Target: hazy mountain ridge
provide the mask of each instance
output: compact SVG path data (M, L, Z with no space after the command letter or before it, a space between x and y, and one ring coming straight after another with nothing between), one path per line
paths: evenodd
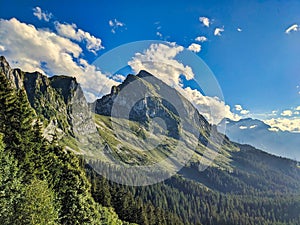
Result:
M291 132L278 130L278 131L271 130L271 127L262 121L255 119L248 118L246 119L242 119L238 121L233 121L226 118L226 134L231 140L239 143L248 144L268 152L279 156L286 157L300 161L300 134Z

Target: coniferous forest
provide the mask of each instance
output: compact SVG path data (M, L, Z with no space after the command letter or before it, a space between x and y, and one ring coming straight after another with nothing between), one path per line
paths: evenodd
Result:
M120 220L113 209L95 202L91 194L91 184L86 175L80 159L70 151L66 151L63 147L58 144L55 137L51 143L45 140L42 135L41 123L30 106L24 90L17 90L12 89L7 78L1 72L0 81L0 113L1 117L0 126L0 158L1 162L0 183L0 224L34 224L38 225L47 224L129 224Z
M44 120L30 101L28 94L25 89L15 89L2 69L0 75L0 185L0 224L7 225L39 225L62 224L66 225L87 224L138 224L145 225L164 224L185 225L192 224L215 224L219 225L240 224L253 224L262 225L275 224L279 225L288 224L292 225L300 224L300 171L296 161L278 157L265 153L250 146L233 143L239 150L231 153L232 169L228 170L216 167L210 167L201 173L198 169L197 162L190 162L174 176L162 182L150 186L136 187L121 185L108 180L95 172L92 168L99 162L95 161L91 163L86 162L84 158L65 147L57 135L53 134L51 142L43 136ZM122 177L122 171L118 172Z

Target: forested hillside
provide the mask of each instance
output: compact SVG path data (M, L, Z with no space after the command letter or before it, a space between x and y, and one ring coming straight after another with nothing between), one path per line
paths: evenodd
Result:
M12 84L1 70L0 77L0 158L1 164L0 171L0 224L18 224L22 225L27 224L34 224L38 225L47 224L127 224L118 219L117 215L112 208L105 207L95 202L91 194L91 186L86 176L78 157L58 144L55 135L52 142L46 141L42 135L42 125L35 112L30 106L26 93L23 89L17 90L12 88Z
M88 114L84 115L85 125L75 123L80 113L74 111L74 104L79 104L86 110L87 105L80 89L74 78L55 76L50 79L39 73L26 73L19 70L11 70L3 57L1 57L0 72L0 199L0 224L126 224L133 223L146 225L163 224L186 225L191 224L262 224L292 225L300 224L300 169L296 161L274 156L249 146L233 143L226 139L214 164L203 171L199 170L200 163L195 156L177 174L162 182L153 185L137 187L128 186L115 183L98 174L95 170L103 162L95 160L89 162L80 154L83 149L74 137L77 132L93 135L96 130L100 135L112 137L108 119L102 115L95 115L95 125ZM211 129L210 125L203 120L204 129ZM124 172L116 169L115 173L122 177ZM115 139L108 144L114 144Z

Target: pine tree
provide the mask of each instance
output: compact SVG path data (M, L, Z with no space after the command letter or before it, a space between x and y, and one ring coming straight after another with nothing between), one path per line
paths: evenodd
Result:
M57 210L55 207L54 198L54 193L48 186L48 182L40 180L34 178L31 183L26 186L22 204L22 207L20 207L21 212L19 214L19 218L15 222L15 224L30 225L53 225L57 224L58 219L58 215Z
M45 139L43 136L42 131L42 126L39 120L37 119L33 127L33 136L32 140L33 146L33 153L32 160L35 162L34 167L34 171L33 175L39 178L39 179L43 179L49 176L45 163L47 161L47 157L49 157L49 144Z
M60 146L50 146L50 151L51 153L47 159L46 165L47 163L50 176L49 181L53 186L53 188L57 194L57 201L60 206L60 210L59 215L61 224L70 225L87 225L100 224L100 215L97 209L96 204L91 195L90 190L91 186L86 177L84 171L80 168L78 159L72 152L67 152Z
M21 183L21 175L19 170L17 166L17 162L9 152L4 151L4 145L2 140L3 136L0 132L0 192L0 225L9 225L14 223L18 214L17 214L16 210L20 204L23 190Z
M15 92L11 87L9 82L3 73L0 73L0 132L4 134L7 134L7 129L9 129L10 125L10 118L13 113L14 109L15 102L17 101Z
M3 141L6 147L4 148L8 151L17 159L21 169L22 170L26 171L24 180L30 180L31 173L34 171L34 163L32 159L33 153L34 144L32 139L33 135L33 129L34 113L30 106L28 101L27 96L24 90L17 90L12 89L11 85L8 80L2 72L0 75L0 114L1 118L0 127L0 132L4 133Z

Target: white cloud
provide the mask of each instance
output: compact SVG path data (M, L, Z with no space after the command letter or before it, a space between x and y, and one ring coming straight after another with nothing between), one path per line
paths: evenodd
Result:
M148 49L141 53L136 53L132 60L127 64L135 71L133 72L137 73L141 70L146 70L160 79L170 86L175 88L188 99L189 99L204 117L211 123L217 124L225 117L229 118L233 120L238 120L241 118L230 111L230 107L216 97L204 96L197 90L193 90L189 87L183 88L180 77L182 74L188 80L194 79L194 74L191 67L184 65L176 60L175 57L185 49L181 46L178 46L173 43L169 43L167 44L152 44Z
M300 111L300 106L297 106L295 110Z
M241 105L235 105L235 110L237 111L241 111L243 109Z
M209 27L211 22L210 23L210 19L206 17L199 17L199 21L203 23L204 26Z
M111 76L112 79L118 82L122 82L127 78L123 75L119 74L114 74L112 78Z
M293 24L295 25L292 25L285 30L285 33L288 34L292 31L299 31L299 25L297 24Z
M241 28L237 28L238 33L239 32L242 32L242 29Z
M116 33L116 30L121 27L125 27L125 23L121 22L116 19L112 19L114 20L109 20L109 22L108 22L110 27L112 27L111 31L112 33Z
M277 132L281 130L280 129L275 127L268 128L269 131Z
M85 42L87 50L88 50L96 54L96 52L103 48L101 39L97 38L89 33L80 29L77 28L76 24L63 24L56 21L54 24L55 24L56 31L57 31L59 35L76 41L81 42Z
M246 126L240 126L239 129L244 130L244 129L248 129L248 127Z
M234 106L236 111L238 111L241 115L245 115L249 114L249 110L242 109L244 108L240 105L238 104Z
M271 115L277 115L278 110L277 112L277 110L273 110L271 113Z
M231 107L227 105L217 97L203 96L199 91L194 89L194 90L189 87L179 90L186 98L190 100L193 104L199 111L210 123L217 124L224 118L228 118L235 121L242 119L237 115L231 112L230 108Z
M240 114L245 115L249 114L249 110L244 110L244 109L240 111Z
M201 51L201 45L194 43L192 43L188 48L189 50L197 53Z
M52 17L53 16L52 13L50 13L43 11L42 10L40 7L37 7L33 8L33 15L37 17L39 20L43 20L47 22L49 22L49 21Z
M158 37L162 37L163 36L162 33L161 33L158 31L157 30L156 34Z
M0 52L4 52L6 50L4 46L2 45L0 45Z
M195 38L195 41L202 42L204 42L208 40L205 36L199 36Z
M221 33L224 32L224 28L215 28L214 33L215 36L221 36Z
M294 114L295 115L299 115L300 113L299 111L295 111Z
M290 110L284 110L281 114L281 116L292 116L293 114L294 113Z
M194 74L191 67L186 66L179 62L175 59L176 55L185 49L181 46L176 46L175 43L170 43L168 44L153 44L146 50L142 53L136 53L132 60L128 64L137 74L141 70L145 70L155 75L169 85L173 87L178 86L181 82L180 78L181 74L188 80L194 79Z
M284 131L296 132L296 133L300 132L300 118L271 118L273 119L265 120L263 121L270 126L274 130L279 130L277 129Z
M12 67L18 67L25 71L31 72L38 71L49 75L60 74L75 76L86 92L86 97L91 96L87 93L109 93L111 85L119 84L115 81L110 79L99 71L96 70L95 66L89 64L86 60L82 58L82 50L80 46L68 39L48 30L41 29L37 29L32 25L21 22L14 18L8 20L0 19L0 45L4 46L6 50L5 56L10 63ZM100 89L104 84L104 88Z
M252 125L248 128L253 129L257 127L257 125Z

